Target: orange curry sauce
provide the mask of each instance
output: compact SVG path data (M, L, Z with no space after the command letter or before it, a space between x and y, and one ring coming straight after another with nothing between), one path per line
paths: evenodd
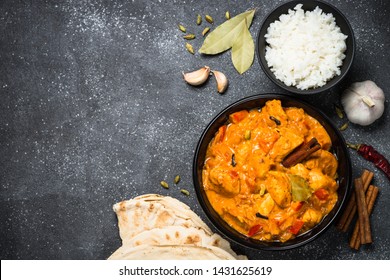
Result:
M279 241L284 242L310 229L320 222L332 209L337 201L337 191L338 185L336 181L337 159L329 150L332 144L329 136L324 128L317 120L305 113L303 109L293 107L283 108L279 99L267 102L263 108L249 111L240 111L230 115L228 124L220 127L214 138L208 146L203 173L203 185L209 200L216 212L232 227L243 234L253 238L265 241ZM284 157L290 153L301 144L308 141L314 136L323 147L304 161L286 169L281 163Z

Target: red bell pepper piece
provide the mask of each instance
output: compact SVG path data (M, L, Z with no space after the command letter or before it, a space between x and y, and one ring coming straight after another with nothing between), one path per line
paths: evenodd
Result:
M239 111L231 114L229 117L230 122L234 123L234 124L238 123L248 116L249 112L246 110L241 110L243 111Z
M229 172L231 177L231 178L235 179L233 178L238 178L239 177L239 173L237 171L233 170L232 170Z
M290 232L295 235L300 231L304 224L305 223L301 220L297 219L294 223L289 229Z
M314 192L314 193L318 199L323 200L327 200L329 196L329 192L326 190L322 188L318 189Z
M215 139L216 143L219 143L223 141L225 137L227 126L228 125L225 125L221 126L218 130L217 135L216 133Z
M299 211L302 207L304 203L304 201L297 201L299 202L294 202L291 204L291 208L295 211Z
M257 224L253 226L249 229L247 236L250 237L251 237L258 233L262 227L262 225L258 224Z

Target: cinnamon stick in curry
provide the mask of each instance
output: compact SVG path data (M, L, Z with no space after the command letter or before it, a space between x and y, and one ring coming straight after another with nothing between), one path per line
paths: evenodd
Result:
M302 161L312 154L320 149L321 149L321 145L319 143L316 138L312 138L309 142L304 143L298 147L296 149L286 156L282 162L283 166L288 168L289 167L293 166L298 163Z
M365 199L364 188L363 183L361 178L357 178L356 180L355 178L355 193L358 212L359 227L361 243L362 244L372 243L371 230L370 223L368 213L367 205Z
M370 185L367 191L366 196L366 201L368 210L368 214L371 215L373 208L374 205L379 192L379 188L375 186L371 185ZM355 225L355 227L349 243L350 247L357 250L360 248L361 243L360 236L360 232L359 227L360 229L359 221L357 221Z

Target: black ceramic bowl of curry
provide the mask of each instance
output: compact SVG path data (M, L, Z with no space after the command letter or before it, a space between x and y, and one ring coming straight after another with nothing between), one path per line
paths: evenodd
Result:
M326 115L312 105L291 96L278 94L261 94L242 99L232 104L216 115L203 132L196 148L193 163L193 181L198 200L209 219L223 235L240 244L252 248L266 250L278 250L291 249L305 244L313 240L329 228L342 208L351 184L351 164L345 140L338 129ZM246 147L251 142L257 141L256 147L265 149L267 155L257 158L253 147L240 152L229 147L221 151L219 146L213 147L214 143L221 137L221 132L234 122L235 117L239 121L248 116L253 119L260 117L257 121L268 122L270 134L263 132L257 134L252 129L252 134L242 126L240 139L232 140L233 136L225 136L235 143L235 147ZM320 131L325 131L326 138L314 131L314 137L302 134L302 139L294 127L276 113L276 117L260 113L270 108L288 110L288 118L294 118L294 112L302 113L318 124ZM303 161L295 158L287 168L286 162L288 157L292 158L297 155L304 145L309 145L313 138L316 145L322 146L320 151L312 150ZM226 158L226 167L230 171L216 170L219 163L213 163L209 158L211 149L218 149L213 151ZM324 176L333 178L325 188L317 184L316 173L319 169L328 174ZM250 163L253 159L256 164L260 162L265 168L256 167L252 179L247 171L251 169ZM316 154L325 154L330 161L325 160L315 161ZM271 149L263 139L272 139L276 134ZM247 197L256 199L247 204L240 202ZM229 201L236 201L235 208L228 205ZM301 184L305 177L311 185ZM258 177L267 178L268 181L257 181ZM267 162L264 158L271 158L276 162ZM319 189L327 189L325 193L317 193ZM284 217L279 211L290 212ZM318 216L314 213L324 211L323 215ZM289 151L285 147L290 141ZM297 178L297 181L284 181ZM283 136L287 143L281 142ZM299 192L302 188L307 191ZM296 136L291 136L291 131ZM311 129L309 124L307 130Z

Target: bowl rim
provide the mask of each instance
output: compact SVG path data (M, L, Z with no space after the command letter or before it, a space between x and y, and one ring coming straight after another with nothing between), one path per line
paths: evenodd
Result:
M262 22L259 29L257 33L256 42L256 52L258 59L259 64L268 78L275 84L285 90L296 94L305 95L309 95L322 93L329 90L335 86L343 80L351 69L354 60L356 49L356 43L354 33L351 25L346 17L338 8L331 4L320 0L293 0L278 5L268 13ZM331 10L334 17L335 17L334 13L338 14L345 23L348 29L348 36L351 40L351 57L347 63L345 71L341 72L340 75L334 77L330 80L323 86L317 88L313 88L305 90L298 89L294 86L289 86L285 85L283 81L278 80L268 66L267 62L263 54L260 49L260 43L262 39L260 35L265 28L268 29L269 25L265 26L266 23L271 16L278 11L286 6L291 5L295 3L295 5L308 3L315 4L321 8L320 5L327 6Z
M347 148L347 144L342 134L330 118L319 109L299 98L290 95L278 93L261 93L246 97L234 102L227 106L212 118L203 131L197 143L193 159L192 174L195 192L198 201L203 211L211 224L227 238L239 244L252 249L258 249L266 251L279 251L297 248L314 240L327 230L334 222L344 207L345 202L351 191L352 173L352 166L349 152ZM207 134L215 122L229 111L239 106L248 102L257 100L260 99L268 99L266 100L278 99L282 101L290 101L299 103L313 111L317 112L326 123L335 133L337 137L341 142L341 147L347 163L345 167L347 171L345 186L346 189L343 196L338 198L340 202L339 206L335 211L326 224L322 225L323 220L317 225L308 231L302 234L301 236L308 234L317 227L322 226L317 232L308 238L304 239L299 242L293 242L297 239L292 239L291 242L281 243L283 242L271 242L255 240L250 238L242 238L245 236L239 237L233 235L227 227L220 225L227 223L216 221L213 217L202 194L203 184L199 182L198 173L198 168L197 164L201 147ZM258 108L256 107L251 107L247 109Z

